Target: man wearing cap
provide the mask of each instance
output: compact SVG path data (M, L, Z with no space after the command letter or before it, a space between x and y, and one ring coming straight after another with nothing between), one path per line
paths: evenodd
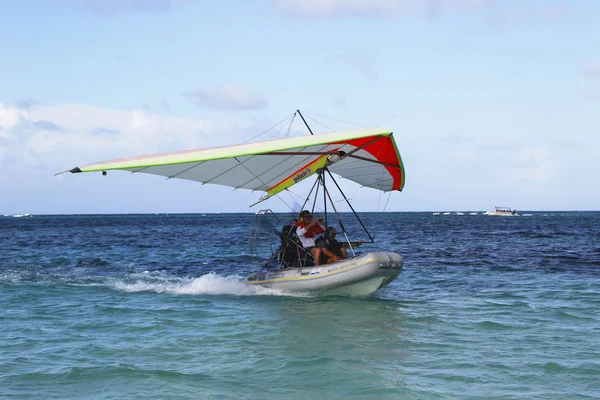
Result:
M323 218L313 219L312 214L307 210L303 210L299 215L300 221L294 224L298 227L296 233L302 244L305 249L311 252L316 267L320 265L321 254L324 250L327 254L330 252L326 249L321 249L315 245L315 240L320 237L325 232L325 228L321 224L324 220Z

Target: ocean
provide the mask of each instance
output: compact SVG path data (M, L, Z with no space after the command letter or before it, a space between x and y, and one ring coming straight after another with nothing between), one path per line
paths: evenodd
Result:
M240 280L258 268L247 244L254 214L92 215L0 217L0 399L583 399L600 399L600 212L531 212L529 216L512 218L477 215L433 215L429 213L366 213L360 215L376 242L359 247L359 251L386 250L398 252L406 260L401 275L389 286L363 298L284 293L245 285ZM366 239L358 230L352 239Z

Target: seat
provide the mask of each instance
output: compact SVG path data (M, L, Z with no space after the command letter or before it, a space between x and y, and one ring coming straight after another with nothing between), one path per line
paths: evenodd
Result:
M277 254L277 258L283 269L292 268L300 268L314 265L314 262L310 253L305 250L300 241L296 235L296 226L291 225L287 225L282 228L280 236L281 244Z

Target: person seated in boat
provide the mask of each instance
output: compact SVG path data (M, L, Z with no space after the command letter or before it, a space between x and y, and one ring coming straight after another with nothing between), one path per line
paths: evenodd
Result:
M328 241L325 237L321 236L315 240L315 246L320 249L321 253L320 258L320 264L330 264L335 262L341 260L341 257L333 252L331 250L328 245Z
M341 242L336 240L336 228L332 226L328 226L326 230L326 237L327 249L341 259L347 259L347 248L351 246L356 247L361 245L365 243L363 239L358 242Z
M294 223L297 226L296 233L302 244L305 249L310 252L314 260L315 267L321 265L321 258L322 254L326 254L329 258L329 252L332 258L338 258L326 248L317 247L314 241L325 233L325 227L320 223L325 220L322 218L314 219L310 211L304 209L299 215L300 221Z

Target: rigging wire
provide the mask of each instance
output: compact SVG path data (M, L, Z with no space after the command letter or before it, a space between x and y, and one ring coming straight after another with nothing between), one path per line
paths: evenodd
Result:
M273 139L280 135L286 126L288 127L285 136L285 138L289 137L296 115L300 111L306 114L308 118L320 125L331 131L335 130L317 120L310 115L313 115L340 122L365 128L369 128L369 126L351 122L304 110L297 110L269 128L243 143L247 143L255 139L269 131L277 127L279 127L276 132L270 139ZM264 184L261 180L240 161L241 160L235 159L259 181ZM279 194L276 195L291 211L295 211ZM380 191L378 201L377 210L380 211L382 191ZM303 198L303 197L295 193L288 188L285 191L299 198ZM391 190L383 210L384 212L391 197ZM363 186L359 186L350 198L353 198L361 188ZM316 203L311 206L319 208ZM382 169L381 174L383 178L384 172ZM289 120L289 125L285 122ZM378 157L380 153L375 156ZM381 152L384 149L380 149Z
M377 211L379 212L380 210L380 206L381 198L383 191L379 191ZM384 172L386 168L382 166L379 183L383 181ZM375 158L378 159L380 155L383 150L381 147ZM388 196L388 200L389 202L389 198ZM387 207L387 203L386 201L386 205ZM384 210L385 212L385 207Z
M325 118L326 118L340 122L346 123L347 124L359 126L365 128L372 128L372 126L367 126L356 123L343 120L319 114L304 110L300 110L303 112L307 114L310 114Z
M276 194L275 196L281 201L293 212L295 212L295 210L288 204L285 201L280 195L281 194Z
M353 195L348 198L348 200L352 200L356 195L358 191L359 190L363 188L365 186L360 185L359 187L358 185ZM340 201L342 201L341 199Z
M255 136L251 138L244 142L242 143L247 143L255 139L274 128L281 124L291 117L294 116L295 116L295 112L287 116L283 119L274 125Z
M320 207L315 203L309 199L309 201L305 204L307 205L311 205L314 210L316 208L319 212L323 212L323 209ZM302 196L294 192L288 188L284 190L294 196L295 196L299 199L304 200L306 200L305 196Z
M237 158L239 157L234 157L235 160L243 167L256 179L262 184L266 187L268 186L256 175L242 162ZM293 211L294 211L293 208L286 203L285 200L280 197L279 194L274 195L279 198L285 205Z
M297 113L298 112L294 112L292 118L288 127L288 130L286 134L285 138L288 138L292 127L293 125L294 120Z
M383 212L385 212L389 201L391 197L392 191L390 191L388 197L388 198L384 207Z
M279 124L281 125L277 133L271 137L271 141L272 140L278 137L284 130L287 125L287 131L283 138L288 138L290 134L293 123L296 116L297 112L294 112L291 116L289 123L283 123ZM290 118L289 115L288 117L285 121Z
M282 133L286 126L287 125L288 127L286 135L283 137L285 138L289 137L289 134L294 120L297 113L298 112L295 112L291 115L291 119L288 125L288 123L281 123L280 126L279 130L275 135L271 137L272 141L274 139ZM290 118L290 116L287 117L285 121Z
M326 128L333 132L335 132L335 130L329 127L312 117L308 115L307 114L307 118L309 118L313 121Z
M285 126L284 124L280 124L280 126L275 130L275 134L273 135L268 139L273 140L279 136Z

